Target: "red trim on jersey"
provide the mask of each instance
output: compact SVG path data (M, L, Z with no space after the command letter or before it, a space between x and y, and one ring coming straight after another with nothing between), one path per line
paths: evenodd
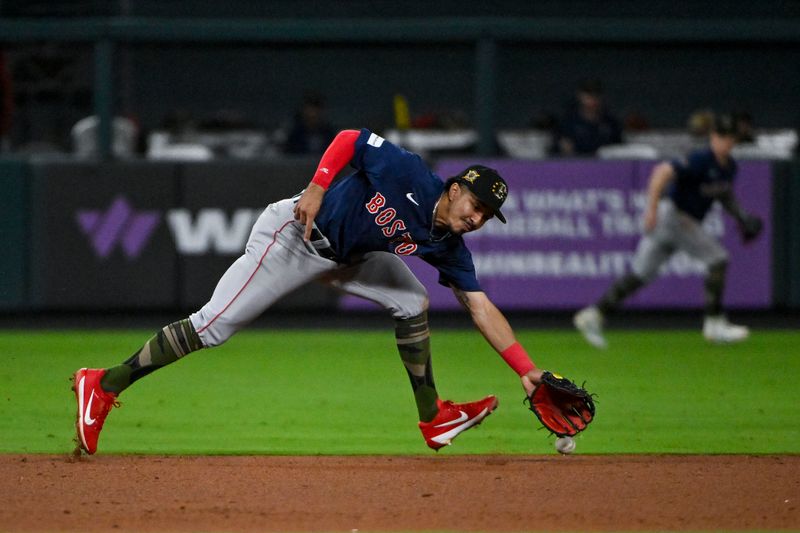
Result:
M325 189L329 187L335 176L348 164L355 154L355 143L361 132L354 130L342 130L334 139L324 153L321 159L317 169L311 181Z
M272 240L265 250L258 262L255 269L240 289L218 314L213 317L208 323L196 331L199 334L209 328L233 303L242 293L252 280L258 271L271 247L276 241L279 234L290 224L295 221L293 219L288 221L279 229L274 232Z
M505 361L519 376L523 376L531 370L536 368L523 347L517 342L516 342L501 352L499 353Z

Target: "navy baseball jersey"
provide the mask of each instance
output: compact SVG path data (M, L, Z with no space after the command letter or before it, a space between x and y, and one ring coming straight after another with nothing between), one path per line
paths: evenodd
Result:
M355 144L355 153L350 162L355 172L334 182L325 194L320 211L315 220L316 225L328 239L339 259L345 261L360 254L373 251L384 251L400 255L417 255L439 270L439 283L466 291L480 291L471 255L460 235L445 234L439 235L433 230L434 209L444 189L444 182L427 167L420 157L363 128Z
M677 177L669 191L669 196L677 207L698 220L702 220L710 209L714 201L730 192L738 165L730 157L727 165L723 167L718 162L710 148L692 151L686 159L672 161L672 165Z

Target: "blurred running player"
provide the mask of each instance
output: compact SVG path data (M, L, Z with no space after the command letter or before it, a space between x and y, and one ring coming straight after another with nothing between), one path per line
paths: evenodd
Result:
M722 299L729 256L719 241L703 229L701 222L717 200L737 222L744 238L748 240L758 235L762 226L760 219L747 213L740 207L733 194L733 183L738 167L730 154L737 141L737 125L730 115L718 115L713 121L708 147L691 152L687 158L658 164L651 173L644 216L644 234L639 242L632 266L632 272L617 280L595 304L580 310L573 318L574 325L589 343L601 349L607 346L603 328L606 317L618 309L624 300L655 278L661 266L676 252L682 250L706 265L704 337L711 342L739 342L749 337L748 327L731 324L723 312Z

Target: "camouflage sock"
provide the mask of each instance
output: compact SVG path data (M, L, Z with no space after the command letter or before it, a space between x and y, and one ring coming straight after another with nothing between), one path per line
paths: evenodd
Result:
M145 343L143 347L121 364L107 369L101 381L101 387L108 392L119 394L137 380L154 371L175 361L191 352L201 349L203 345L189 319L185 319L166 326L154 336Z
M426 422L430 421L436 416L438 409L436 401L438 397L433 378L430 348L430 336L427 319L427 312L408 319L399 319L395 321L395 330L397 347L408 374L414 394L420 420Z
M707 316L716 316L722 314L722 297L724 289L725 280L725 276L727 265L726 261L708 267L708 273L704 281L706 306L705 304L705 312Z
M628 274L615 282L606 292L601 298L597 304L598 308L603 315L605 315L616 310L623 301L629 296L635 292L644 285L643 280L633 274Z

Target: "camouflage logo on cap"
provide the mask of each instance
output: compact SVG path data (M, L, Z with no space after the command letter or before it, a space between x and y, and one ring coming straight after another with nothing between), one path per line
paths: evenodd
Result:
M480 175L476 170L470 170L461 178L464 180L469 182L470 183L474 183L475 181Z
M494 195L500 202L504 202L505 198L507 197L508 191L506 184L501 181L495 181L492 186L491 191Z

